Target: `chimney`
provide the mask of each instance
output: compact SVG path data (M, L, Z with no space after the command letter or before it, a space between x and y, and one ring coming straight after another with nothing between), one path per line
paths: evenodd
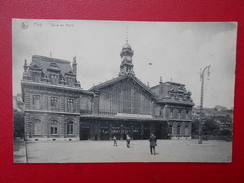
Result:
M73 60L72 69L73 67L73 71L76 75L77 73L77 68L76 57L74 57Z
M160 76L160 82L158 83L162 84L162 76Z

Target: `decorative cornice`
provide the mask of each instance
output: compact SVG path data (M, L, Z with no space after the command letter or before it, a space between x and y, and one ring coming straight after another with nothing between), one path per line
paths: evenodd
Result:
M50 83L38 82L28 81L22 80L21 83L23 85L38 86L51 88L55 88L65 90L69 90L78 91L82 93L90 95L94 95L94 93L89 91L84 90L79 87L72 87L65 85L54 85Z

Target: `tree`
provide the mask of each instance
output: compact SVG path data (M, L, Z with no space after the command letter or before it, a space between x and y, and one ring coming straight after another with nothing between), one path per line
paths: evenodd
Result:
M212 135L217 136L215 135L220 135L220 131L218 123L212 118L208 118L208 120L207 118L203 126L203 135Z
M196 119L192 122L192 135L198 135L199 133L199 121L200 120Z
M21 111L17 111L19 110L14 109L14 115L13 113L14 117L14 137L19 137L23 138L24 136L24 113Z

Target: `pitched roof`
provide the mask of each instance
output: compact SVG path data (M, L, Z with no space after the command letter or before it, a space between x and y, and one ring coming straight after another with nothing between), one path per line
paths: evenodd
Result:
M89 89L89 91L93 91L102 89L103 88L118 82L127 78L129 78L133 80L134 81L146 91L152 96L155 97L154 93L142 82L139 79L132 75L122 75L120 76L119 76L115 78L99 84L94 86L93 87Z
M47 75L47 70L50 69L58 71L60 70L60 71L63 77L65 73L73 72L72 69L71 64L70 66L70 61L69 61L53 58L43 56L35 55L32 57L32 61L30 65L30 68L33 67L41 68L43 73L46 75Z

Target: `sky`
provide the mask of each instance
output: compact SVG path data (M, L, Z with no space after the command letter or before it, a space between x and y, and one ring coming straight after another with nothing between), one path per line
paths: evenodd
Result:
M113 21L71 20L45 20L13 19L12 24L13 68L13 96L21 92L20 82L22 78L24 61L26 59L29 66L33 55L39 55L71 61L76 57L78 74L76 79L81 82L81 87L86 90L97 84L109 80L118 76L121 61L120 52L123 46L126 42L126 37L134 52L133 60L135 76L146 84L149 82L150 87L157 85L162 77L163 82L171 81L179 83L185 84L186 89L192 92L192 99L196 106L200 105L201 86L200 77L200 73L206 66L211 65L209 80L206 71L204 83L204 97L203 106L211 108L220 105L229 108L233 108L235 75L237 24L233 22L147 22Z

